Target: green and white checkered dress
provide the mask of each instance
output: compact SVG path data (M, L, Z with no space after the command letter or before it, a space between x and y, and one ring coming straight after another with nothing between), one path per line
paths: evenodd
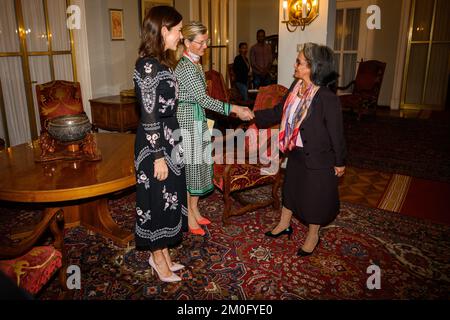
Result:
M206 80L201 64L196 64L184 55L176 67L175 72L179 85L179 103L177 113L177 117L182 133L182 139L186 172L187 189L190 195L197 196L205 195L214 189L213 180L213 162L211 152L211 137L208 127L204 109L209 109L228 116L231 111L231 105L214 99L207 95Z

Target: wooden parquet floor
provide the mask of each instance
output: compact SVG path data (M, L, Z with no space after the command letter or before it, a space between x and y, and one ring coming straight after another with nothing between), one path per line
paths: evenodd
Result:
M356 167L347 167L345 175L340 180L339 187L340 201L355 203L375 208L377 207L386 189L393 174L379 172L371 170L355 168Z

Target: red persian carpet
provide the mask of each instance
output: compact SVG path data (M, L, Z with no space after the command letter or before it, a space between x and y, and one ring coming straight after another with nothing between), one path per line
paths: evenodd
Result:
M201 212L213 222L207 229L206 238L185 234L183 242L171 251L173 259L189 267L179 274L184 280L178 283L163 283L151 274L147 261L149 253L136 251L131 243L128 249L118 248L109 240L97 235L88 233L81 227L68 230L65 237L70 263L81 266L82 278L82 288L71 292L71 299L177 299L181 300L216 299L388 299L450 299L450 227L378 209L369 208L343 202L338 218L331 224L321 230L321 243L312 256L302 259L295 255L304 238L307 229L296 220L293 221L294 234L290 241L286 238L271 239L264 236L264 232L270 229L278 221L279 213L269 208L231 219L231 225L224 227L220 221L223 208L222 196L217 191L200 202ZM117 221L130 230L134 224L134 192L126 196L109 201ZM369 290L367 286L368 268L376 264L381 270L380 289ZM56 279L40 294L39 299L53 299L62 291ZM250 197L264 197L256 188Z

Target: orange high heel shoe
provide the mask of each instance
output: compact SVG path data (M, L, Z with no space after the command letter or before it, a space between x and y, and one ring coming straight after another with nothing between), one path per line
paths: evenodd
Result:
M155 270L160 280L164 282L177 282L182 280L179 276L173 273L168 277L165 277L161 275L159 270L157 268L156 264L153 260L153 258L151 254L148 261L152 269L152 275L154 270Z
M211 221L208 219L203 217L199 220L197 220L197 223L200 225L207 225L211 224Z
M206 233L202 228L192 229L190 226L189 228L189 232L195 235L197 235L204 236Z

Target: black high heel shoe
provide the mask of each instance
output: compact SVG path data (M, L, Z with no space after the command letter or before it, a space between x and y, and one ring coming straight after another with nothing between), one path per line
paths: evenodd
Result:
M285 234L289 236L288 237L289 241L293 232L293 230L290 225L289 227L282 231L277 234L274 234L270 231L266 232L265 235L272 238L278 238L280 236Z
M321 241L321 239L319 238L317 243L313 250L311 252L307 252L305 251L301 248L298 250L297 255L298 256L302 257L306 257L312 255L316 249L319 245Z

